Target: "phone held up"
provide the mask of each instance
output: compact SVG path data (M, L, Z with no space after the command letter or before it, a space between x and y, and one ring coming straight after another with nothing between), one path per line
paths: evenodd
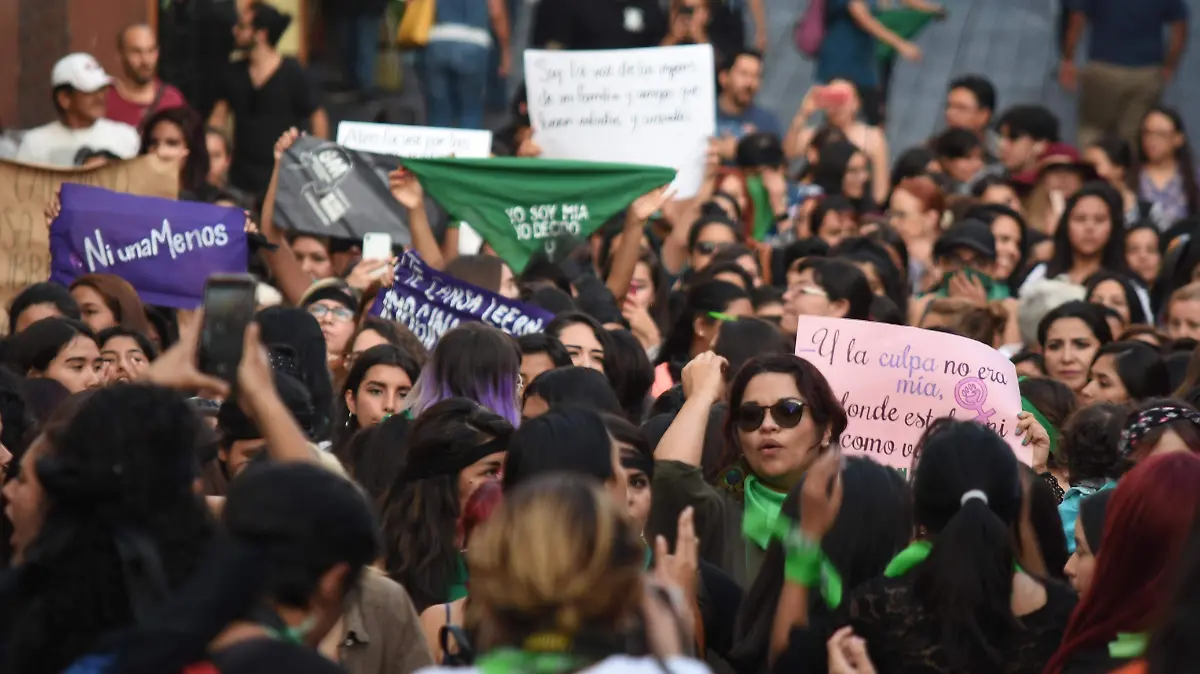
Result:
M226 381L232 386L236 384L238 367L242 356L245 331L254 317L256 309L256 282L250 274L215 274L209 278L205 286L203 322L199 345L198 366L201 371Z

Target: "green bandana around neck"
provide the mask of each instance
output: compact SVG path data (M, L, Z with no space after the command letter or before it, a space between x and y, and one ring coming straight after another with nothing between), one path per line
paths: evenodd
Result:
M1108 648L1110 657L1123 660L1131 660L1143 656L1148 645L1149 635L1145 633L1118 633L1116 639L1108 644Z
M744 501L742 527L744 536L760 548L765 550L775 532L776 520L779 518L783 503L788 494L770 489L754 475L747 475L744 481Z
M769 235L775 223L775 215L769 193L764 183L761 175L751 175L746 180L747 192L750 200L754 207L755 215L752 234L754 239L761 242Z
M511 648L503 648L494 650L480 657L475 664L478 670L483 674L557 674L576 671L586 666L589 662L570 653L552 652L533 652Z
M426 194L445 208L451 219L468 222L510 267L516 275L521 273L533 255L565 238L574 243L581 241L639 197L672 181L676 173L675 169L653 166L561 160L503 157L483 159L403 159L403 166L417 176Z
M460 553L456 555L454 575L450 579L446 592L447 596L446 602L449 603L468 596L468 570L463 555Z

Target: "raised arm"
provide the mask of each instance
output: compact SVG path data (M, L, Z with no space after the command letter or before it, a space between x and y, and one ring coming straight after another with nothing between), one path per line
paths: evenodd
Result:
M653 454L656 460L674 461L700 467L705 435L708 424L710 408L720 399L724 386L723 370L729 365L725 359L711 352L706 352L699 355L683 368L682 379L686 401L661 439Z
M674 190L664 186L639 197L627 209L624 227L620 244L612 259L611 269L606 280L606 285L619 304L627 294L641 249L641 240L644 227L649 218L665 204L674 195Z
M389 173L389 186L394 197L408 211L409 225L413 247L426 263L435 269L445 269L445 263L441 249L430 227L425 207L423 189L415 175L402 168Z
M277 248L263 251L264 258L273 275L278 286L287 301L293 305L298 304L305 291L311 284L311 280L296 260L284 233L274 225L274 214L279 175L283 154L294 144L300 133L294 128L282 134L275 147L275 164L263 205L259 225L262 235Z

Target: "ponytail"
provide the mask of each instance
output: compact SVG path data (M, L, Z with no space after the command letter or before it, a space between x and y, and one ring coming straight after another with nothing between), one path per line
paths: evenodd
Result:
M991 430L975 422L944 420L935 423L926 437L913 483L917 522L931 533L933 544L927 559L913 570L913 588L917 600L939 625L939 637L952 671L1002 672L1010 639L1019 626L1010 609L1015 555L1009 529L1019 516L1022 497L1017 461L1006 443Z

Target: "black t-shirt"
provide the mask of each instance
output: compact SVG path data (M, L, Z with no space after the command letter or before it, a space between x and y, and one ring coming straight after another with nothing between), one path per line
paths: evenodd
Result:
M259 88L253 88L249 73L249 63L245 60L232 64L221 98L227 102L234 117L235 129L233 162L230 171L230 182L237 187L260 197L264 193L274 166L274 145L282 133L292 127L307 128L311 114L318 108L314 91L300 63L293 58L284 58L275 73Z
M536 12L532 43L540 47L554 46L575 50L649 47L659 45L667 33L667 17L657 0L541 0Z
M221 674L345 674L345 670L313 650L302 646L271 638L262 638L241 643L214 654L210 661Z

